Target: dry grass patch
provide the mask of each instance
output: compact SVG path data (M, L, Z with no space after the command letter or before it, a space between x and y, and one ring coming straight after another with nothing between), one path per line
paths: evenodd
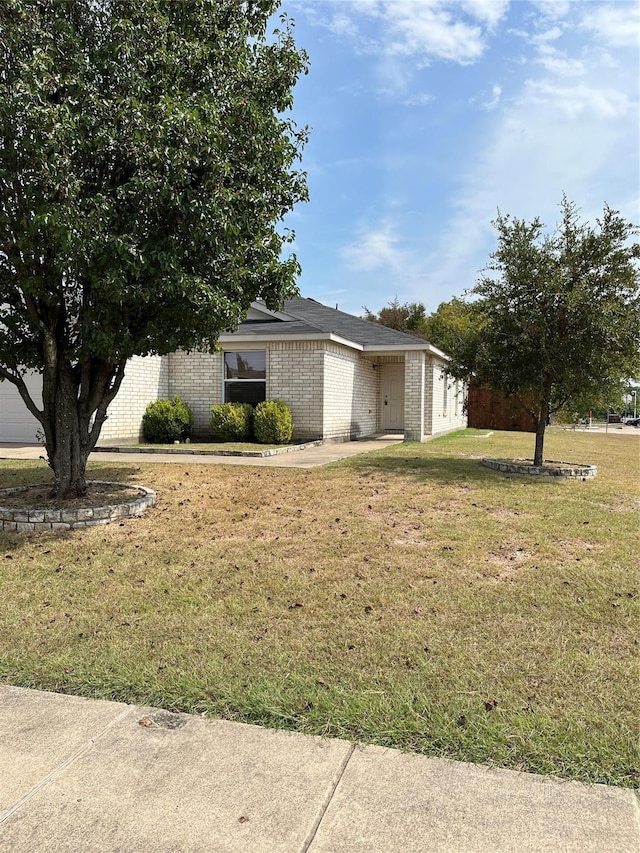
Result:
M105 528L37 536L0 534L0 676L11 683L136 702L396 746L432 754L617 784L632 785L639 775L637 703L639 579L637 565L637 515L628 461L638 448L637 439L593 434L553 433L548 438L550 456L591 461L600 467L596 481L539 482L485 470L472 456L479 444L463 434L419 445L404 445L312 470L199 465L193 458L180 465L91 465L92 478L147 485L158 492L157 507L143 517ZM484 455L526 455L532 436L498 432L482 442ZM42 465L2 462L0 486L42 479Z

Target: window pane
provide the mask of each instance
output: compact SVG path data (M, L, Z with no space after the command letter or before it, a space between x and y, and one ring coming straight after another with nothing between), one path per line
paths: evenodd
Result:
M266 382L225 382L225 402L249 403L254 406L266 399Z
M266 379L266 351L247 351L245 352L225 352L225 379Z

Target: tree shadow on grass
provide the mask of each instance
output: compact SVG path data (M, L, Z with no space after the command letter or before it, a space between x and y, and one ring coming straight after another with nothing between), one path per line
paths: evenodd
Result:
M493 486L497 489L510 487L513 482L535 486L545 485L547 481L540 478L531 478L498 472L482 466L482 458L448 455L418 455L407 449L406 453L383 454L379 453L353 458L348 461L348 466L362 476L380 476L393 475L409 480L436 483L442 485Z
M33 460L0 459L0 489L10 488L27 485L49 484L53 482L53 473L44 459ZM86 476L88 481L95 480L129 483L133 482L137 479L140 472L140 466L136 464L119 463L115 464L90 462L87 467Z

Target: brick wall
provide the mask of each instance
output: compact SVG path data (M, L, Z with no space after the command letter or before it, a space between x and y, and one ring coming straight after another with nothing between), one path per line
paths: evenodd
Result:
M314 341L280 341L268 343L267 352L267 398L283 401L290 406L294 425L293 437L297 440L322 438L323 434L322 422L323 418L324 394L323 382L324 370L324 343Z
M402 356L384 356L376 359L377 367L361 354L331 343L314 341L274 341L261 345L267 354L266 398L282 400L292 408L295 440L322 438L329 440L347 440L373 434L380 430L380 364L405 361ZM210 407L223 401L223 353L214 354L179 351L165 357L135 357L130 361L119 393L109 409L109 416L103 428L100 443L140 441L142 416L150 401L179 394L194 412L194 435L205 436L209 433ZM455 383L448 379L446 404L441 361L429 357L424 362L422 354L408 352L405 364L405 429L413 436L419 433L422 419L422 435L435 434L467 426L463 409L465 389ZM424 370L424 409L418 395L411 393ZM236 349L250 349L245 345Z
M176 351L168 356L169 394L172 398L176 394L191 407L194 417L194 427L193 432L195 436L206 436L210 429L210 411L212 406L223 402L223 356L222 352L210 353Z
M379 373L372 362L359 353L329 343L324 355L324 438L335 440L347 440L373 434L379 430Z
M405 413L404 436L406 440L421 441L425 433L425 397L426 383L425 354L421 351L407 351L405 358Z
M452 379L445 374L443 370L446 363L434 358L428 359L425 381L425 399L430 402L425 419L425 435L433 435L467 427L467 419L464 410L464 402L466 390L463 384Z
M141 440L141 423L144 412L148 404L169 394L168 377L169 373L167 357L153 356L134 356L127 364L124 378L119 391L108 410L108 417L103 426L99 442L101 444L108 444L116 441L133 443Z

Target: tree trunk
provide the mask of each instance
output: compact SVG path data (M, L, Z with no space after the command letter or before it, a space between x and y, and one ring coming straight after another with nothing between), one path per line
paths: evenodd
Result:
M107 415L107 407L116 395L124 376L125 361L115 364L111 362L95 360L74 367L66 358L55 358L45 365L43 376L43 411L39 413L45 436L45 443L49 464L55 474L51 494L58 499L85 495L86 491L86 466L90 453L94 448Z
M45 431L47 436L46 447L50 465L54 473L54 481L51 494L58 499L75 496L83 496L86 492L86 466L89 454L88 424L84 423L79 410L78 386L68 365L60 364L56 378L57 382L53 399L53 411L48 411L45 405L45 417L52 428Z
M548 383L548 389L540 405L539 412L536 424L536 434L534 458L534 466L542 466L544 459L543 449L544 445L545 432L549 417L551 385L550 380Z

